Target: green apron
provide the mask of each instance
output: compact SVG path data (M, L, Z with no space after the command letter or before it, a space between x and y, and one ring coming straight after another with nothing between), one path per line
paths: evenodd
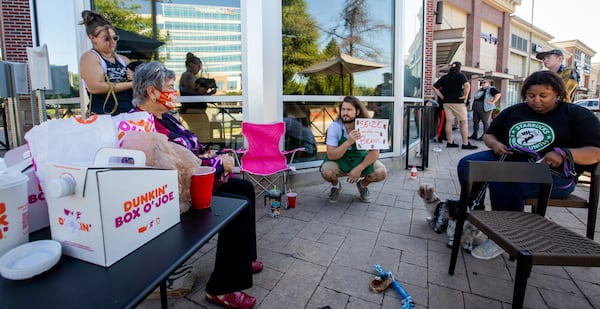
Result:
M356 149L356 144L350 145L350 147L343 156L343 157L337 160L329 160L327 156L324 159L323 163L330 161L336 162L341 171L346 174L350 172L353 168L357 166L363 161L366 156L368 152L367 150L360 150ZM374 164L370 164L367 168L363 170L361 176L365 176L374 172ZM342 145L347 139L344 134L344 132L342 129L342 135L339 141L338 140L338 145Z

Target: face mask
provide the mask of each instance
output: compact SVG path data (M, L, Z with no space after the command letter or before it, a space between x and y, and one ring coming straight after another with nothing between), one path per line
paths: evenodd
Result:
M176 99L178 95L178 91L162 91L158 100L158 102L164 106L169 110L175 109L174 108L176 103Z

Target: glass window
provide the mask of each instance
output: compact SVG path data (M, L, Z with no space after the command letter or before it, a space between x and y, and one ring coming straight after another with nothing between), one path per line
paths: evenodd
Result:
M402 74L404 78L404 88L403 97L409 97L418 98L422 97L423 57L423 20L422 3L415 1L407 1L404 3L405 9L403 29L405 42L404 43L404 68Z
M335 0L329 1L311 0L303 1L283 0L282 6L283 84L284 94L319 95L342 95L353 94L358 96L391 95L392 88L376 94L376 87L383 83L383 73L390 72L393 65L393 21L394 3L390 0L373 0L353 1Z
M288 124L286 135L286 148L305 147L314 141L316 147L311 147L311 152L294 158L298 161L322 160L326 154L325 138L327 129L331 123L337 119L341 96L350 94L360 97L374 118L377 117L390 119L390 149L381 152L391 152L393 144L391 137L393 131L394 91L393 75L394 51L394 18L395 2L391 0L374 0L354 1L334 0L330 1L310 0L302 1L282 0L282 26L284 118ZM300 142L298 138L293 137L302 131L304 140ZM369 97L378 98L369 101Z

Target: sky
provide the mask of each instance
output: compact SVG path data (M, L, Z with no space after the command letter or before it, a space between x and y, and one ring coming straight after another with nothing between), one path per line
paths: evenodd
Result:
M566 1L536 0L521 0L521 5L517 7L515 14L518 16L531 23L533 5L533 25L555 37L552 41L561 41L578 39L597 53L592 59L592 63L596 62L600 62L600 37L597 33L599 29L598 22L598 12L600 12L600 1L596 0L570 0Z
M38 16L40 45L46 44L48 46L49 60L51 65L68 65L69 71L78 71L77 47L75 33L83 27L77 24L82 18L76 19L75 16L80 16L81 12L75 13L74 10L73 0L37 0L36 4L37 6ZM52 14L39 14L39 12L52 12ZM57 10L58 6L62 9Z

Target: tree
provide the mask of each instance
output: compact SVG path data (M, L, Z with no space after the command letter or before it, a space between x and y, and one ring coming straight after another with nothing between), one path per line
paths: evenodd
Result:
M151 38L153 37L152 28L152 17L143 17L140 13L142 6L136 3L132 0L94 0L94 10L100 13L115 27ZM156 39L163 42L168 42L169 40L168 34L164 35L157 32Z
M132 0L94 0L94 10L103 14L108 21L114 26L125 30L141 34L146 36L151 37L152 21L152 17L144 17L138 12L141 10L142 6L133 2Z
M340 23L331 29L324 31L333 37L340 39L340 51L355 57L371 60L377 62L381 53L376 44L371 44L371 39L376 39L376 36L379 32L390 28L390 26L382 23L379 23L371 19L366 4L367 0L346 0L344 8L340 15ZM353 93L354 83L353 75L350 74L348 83L352 94Z
M283 70L283 89L285 94L300 93L304 92L299 82L295 79L297 72L317 61L319 52L318 47L316 42L319 36L317 24L313 18L308 14L306 0L283 0L282 5L282 48Z

